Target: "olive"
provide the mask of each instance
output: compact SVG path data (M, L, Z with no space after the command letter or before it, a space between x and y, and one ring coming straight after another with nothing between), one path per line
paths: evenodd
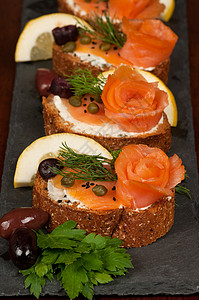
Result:
M60 169L64 168L61 166L60 167L59 160L54 158L49 158L44 160L43 160L39 165L38 169L39 173L44 180L45 178L45 180L53 177L56 176L56 173L53 172L52 169L53 168L55 167Z
M70 106L71 105L75 107L80 107L82 104L81 96L73 95L75 96L71 96L69 99Z
M101 185L96 185L96 186L92 188L92 190L96 196L104 196L107 192L107 188L105 186Z
M83 44L90 44L91 42L91 38L88 36L86 35L80 38L80 43Z
M105 51L109 51L111 49L111 45L112 44L108 43L105 42L100 45L100 50Z
M68 42L72 41L76 41L78 37L78 31L76 25L66 25L68 26L58 27L54 28L52 31L53 37L54 35L55 43L58 45L63 45Z
M75 179L73 174L69 173L70 174L66 174L61 180L61 185L68 188L73 186L75 182Z
M62 47L62 51L65 53L74 52L76 48L76 43L73 41L69 41L71 42L68 42L64 45Z
M35 77L35 85L38 92L40 96L48 96L50 93L49 89L50 89L51 84L52 80L56 77L55 73L51 70L46 68L41 68L37 69Z
M99 106L95 103L90 103L87 107L88 112L92 114L94 114L98 113L99 109Z
M62 98L68 98L73 95L73 93L71 89L72 87L64 78L60 77L59 78L55 78L53 79L50 87L50 91L52 94L60 96Z
M26 269L30 267L35 263L38 256L38 251L36 239L36 235L35 234L31 229L25 227L23 228L19 228L14 231L10 237L9 244L9 250L10 256L13 262L18 268L22 269Z
M22 227L26 227L32 229L36 231L42 227L46 224L49 218L49 214L41 209L37 208L27 207L20 207L22 208L17 208L12 210L4 215L0 220L0 235L2 238L9 239L10 236L13 231L18 228Z

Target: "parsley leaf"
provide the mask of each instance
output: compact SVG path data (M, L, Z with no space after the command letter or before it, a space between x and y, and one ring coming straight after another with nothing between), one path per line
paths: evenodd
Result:
M94 294L93 289L94 285L103 284L107 283L113 280L112 276L121 275L125 275L127 269L132 268L131 259L124 248L120 248L122 242L118 239L113 239L110 237L103 237L100 235L96 235L93 233L86 235L85 231L80 229L76 229L76 222L72 221L67 221L48 234L44 234L40 229L37 233L37 243L39 248L41 248L40 254L34 266L26 270L21 270L20 273L27 277L25 280L25 287L30 289L31 294L38 298L47 279L51 281L56 274L57 279L66 291L69 298L73 299L79 296L80 293L89 300L91 300Z

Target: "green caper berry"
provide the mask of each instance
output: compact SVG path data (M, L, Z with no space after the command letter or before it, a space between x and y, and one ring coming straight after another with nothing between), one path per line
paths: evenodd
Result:
M66 174L61 180L61 185L68 188L73 186L75 182L75 179L73 174Z
M68 42L64 45L62 47L62 51L66 53L70 52L74 52L76 48L76 43L74 41L70 41Z
M100 95L93 95L94 101L98 103L103 103L103 102Z
M78 29L78 33L79 37L82 37L86 35L86 32L80 27L76 28Z
M81 96L73 95L75 96L71 96L69 99L69 104L75 107L80 107L82 104Z
M111 44L109 43L105 43L105 42L100 45L100 50L105 51L109 51L111 48Z
M92 188L92 190L96 196L104 196L107 192L108 191L106 187L102 185L96 185L96 186Z
M80 39L80 43L83 44L90 44L91 42L91 38L90 37L85 35L86 36L81 37Z
M87 107L88 112L92 114L96 114L99 110L99 106L95 103L90 103Z
M91 0L84 0L84 2L91 2Z

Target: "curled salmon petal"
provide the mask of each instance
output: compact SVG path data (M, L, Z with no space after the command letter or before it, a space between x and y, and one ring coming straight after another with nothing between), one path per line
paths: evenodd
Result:
M129 206L134 209L147 207L148 206L154 203L164 196L173 196L174 193L168 188L163 188L150 184L146 184L146 183L133 180L129 180L127 181L117 181L116 186L116 198L124 205Z
M169 181L167 185L167 187L171 189L181 182L185 177L185 171L186 173L184 166L182 165L182 161L175 153L173 156L169 158L170 162L170 168Z
M120 56L125 59L131 62L134 66L138 67L142 67L146 68L155 67L165 60L169 58L177 42L178 38L176 34L167 26L163 22L159 20L149 19L143 21L141 20L128 20L125 18L123 18L123 30L127 37L126 42L120 51Z
M124 16L128 18L128 19L132 19L154 18L158 18L164 10L166 5L162 4L161 4L159 0L138 0L140 1L134 0L123 0L125 1L117 0L109 0L109 8L111 15L121 19Z

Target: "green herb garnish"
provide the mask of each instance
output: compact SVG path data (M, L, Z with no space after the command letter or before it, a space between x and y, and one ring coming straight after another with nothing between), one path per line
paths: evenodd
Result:
M88 20L93 29L93 30L90 29L83 24L79 22L81 29L90 34L90 36L94 39L100 40L103 42L109 43L117 46L121 49L126 41L126 35L121 31L120 31L114 26L113 19L109 17L106 13L100 16L96 13L92 15L91 16Z
M109 159L104 157L100 155L93 155L81 154L77 153L68 147L66 143L63 143L61 148L59 154L58 158L60 162L60 165L70 169L70 172L66 169L64 170L57 168L52 168L52 171L56 174L58 174L64 177L68 174L73 174L74 178L77 179L87 181L116 181L117 177L114 166L115 161L118 156L120 151L112 151L111 153L114 159Z
M123 275L128 272L126 269L133 268L130 256L123 247L121 248L122 241L116 238L106 237L92 233L87 235L85 231L80 229L75 229L77 223L73 221L67 221L59 226L50 233L45 235L41 230L37 233L37 245L42 251L38 258L36 263L30 268L25 270L21 270L20 273L27 277L25 280L25 287L30 289L31 294L38 298L46 282L46 278L52 281L56 274L57 279L66 291L69 298L72 299L76 298L80 293L85 297L91 300L94 294L93 289L94 285L103 284L107 283L113 280L113 277Z
M179 183L175 188L175 192L177 193L186 195L189 199L192 199L190 194L190 190L189 189L185 187L180 185Z
M71 88L75 93L77 95L84 95L88 93L92 95L101 95L103 90L103 86L104 86L106 80L102 75L99 77L94 77L91 72L91 71L87 69L83 70L81 69L79 69L71 72L73 73L69 76L65 76L68 83L72 85L72 88Z

